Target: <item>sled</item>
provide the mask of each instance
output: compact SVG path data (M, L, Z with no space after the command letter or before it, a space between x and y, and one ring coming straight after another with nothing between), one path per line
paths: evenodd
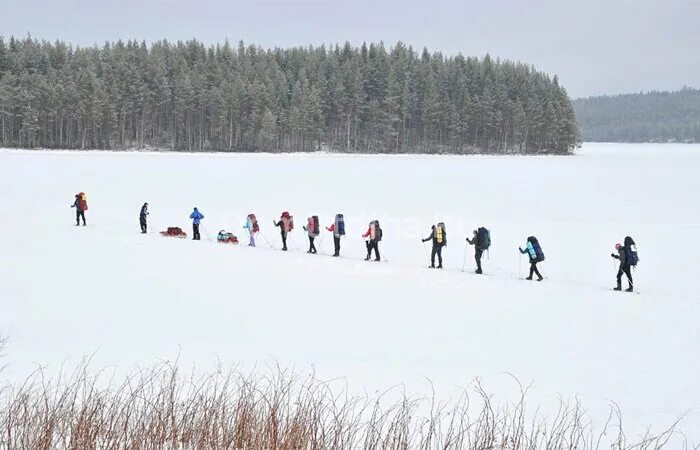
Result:
M162 231L159 233L163 236L167 237L182 238L182 239L187 238L187 235L181 228L177 227L168 227L167 231Z
M230 244L237 245L239 242L238 238L234 235L232 233L220 232L217 237L217 242L221 244Z

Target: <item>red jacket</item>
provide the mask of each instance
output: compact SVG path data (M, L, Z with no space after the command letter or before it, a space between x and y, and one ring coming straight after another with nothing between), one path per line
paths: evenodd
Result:
M370 236L371 234L371 227L368 227L368 229L366 233L361 236L365 238L366 238Z

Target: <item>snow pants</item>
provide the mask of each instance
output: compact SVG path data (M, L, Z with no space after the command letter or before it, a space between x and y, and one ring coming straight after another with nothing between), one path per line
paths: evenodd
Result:
M83 210L80 210L76 209L76 225L80 225L80 220L82 217L83 224L85 227L86 223L85 214Z
M481 260L484 250L476 247L475 252L475 260L477 267L477 272L480 273L482 272Z
M308 236L309 240L309 244L310 244L309 248L308 253L311 253L316 254L317 252L314 242L315 237L313 236Z
M622 276L624 273L627 277L629 283L629 287L632 288L633 286L633 280L631 272L631 266L629 265L620 265L617 275L617 286L620 287L621 285L622 280Z
M537 268L537 261L533 260L530 260L530 266L529 279L532 279L533 273L537 275L539 277L537 278L542 278L541 274Z
M340 236L334 236L334 256L339 256L340 250Z
M376 241L371 241L367 242L367 255L366 260L370 260L372 251L374 249L376 258L375 259L376 261L380 261L380 255L378 247L378 242Z
M442 267L442 258L441 254L443 245L439 245L433 244L432 248L431 257L431 266L434 267L435 265L435 258L437 254L439 265L439 267Z
M199 224L194 224L193 222L193 240L200 240L201 238L199 228Z

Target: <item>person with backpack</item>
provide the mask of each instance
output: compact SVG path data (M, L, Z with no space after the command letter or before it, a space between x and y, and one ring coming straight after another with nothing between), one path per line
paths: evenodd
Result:
M83 226L86 226L85 211L88 209L87 206L86 198L84 193L80 193L75 195L75 200L71 207L76 209L76 226L80 226L80 220L82 217Z
M477 267L475 274L482 274L481 259L484 251L488 250L491 244L490 234L489 230L481 226L478 230L473 230L473 239L466 238L467 244L475 246L475 259ZM466 255L466 248L465 253Z
M375 253L375 261L380 262L380 253L378 247L379 243L382 238L382 231L378 221L374 220L370 222L367 232L361 236L366 239L367 255L364 261L369 261L371 258L371 253L373 249Z
M618 253L617 255L612 252L611 257L618 259L620 263L616 279L617 279L617 284L614 290L621 291L622 275L625 274L628 280L629 286L626 290L626 292L633 292L633 280L631 272L631 268L637 265L638 261L638 256L634 240L628 235L624 240L624 245L617 243L615 247Z
M537 264L545 260L544 254L538 241L536 237L532 236L527 238L526 247L525 249L519 248L520 253L524 254L528 254L530 261L530 270L529 275L526 279L532 281L533 273L538 276L538 281L542 281L543 277L542 276L537 268Z
M194 207L193 211L189 216L193 221L193 240L200 240L201 238L199 228L200 222L205 216L199 211L197 207Z
M345 227L343 214L336 214L334 223L329 227L326 228L328 231L333 233L334 245L334 252L333 256L338 258L340 251L340 243L341 237L345 235Z
M144 204L141 209L139 218L141 230L142 235L147 233L147 216L149 215L148 208L148 203L144 203Z
M432 241L431 264L428 268L435 268L435 257L438 256L438 269L443 269L441 252L444 246L445 248L447 244L446 230L444 224L442 222L432 226L430 236L422 240L422 242Z
M282 251L287 251L287 237L289 232L293 230L293 217L285 210L281 215L280 221L278 222L273 221L274 227L280 227L280 231L283 245Z
M249 235L249 246L254 247L256 246L255 241L255 234L259 232L259 226L255 214L252 213L247 216L245 224L243 228L246 229Z
M319 236L319 221L318 216L312 216L307 219L307 225L302 227L307 233L310 245L309 250L306 252L312 254L317 254L317 250L314 243L315 238Z

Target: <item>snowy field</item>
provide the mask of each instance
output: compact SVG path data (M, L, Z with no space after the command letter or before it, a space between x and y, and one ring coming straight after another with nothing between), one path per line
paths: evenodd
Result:
M502 399L512 398L516 389L507 372L533 385L528 405L551 407L558 397L578 397L596 421L607 417L608 398L620 404L628 434L643 431L648 424L660 431L688 410L680 428L700 444L700 263L700 207L700 145L590 145L573 157L266 155L0 151L0 331L9 337L4 377L16 383L41 365L51 374L94 353L92 367L150 365L159 360L180 358L181 366L209 370L215 363L292 367L304 373L313 370L323 379L345 377L351 390L377 392L402 383L407 393L430 394L430 379L444 399L457 394L476 377ZM223 246L211 241L222 227L242 237L245 214L256 212L265 238L279 249L279 235L271 223L285 209L294 215L297 228L290 237L290 253L273 250L260 238L258 248ZM340 258L306 255L306 238L301 228L307 216L317 213L326 227L337 211L345 214L347 233ZM637 294L613 293L616 266L609 253L628 233L637 241L641 262L635 273ZM473 247L468 247L467 272L462 272L465 237L481 224L491 229L493 244L481 277L473 274ZM522 281L527 265L516 250L530 234L538 237L548 260L541 267L547 279L541 283ZM445 221L448 235L444 271L432 271L421 240L436 221ZM382 225L385 236L380 248L388 263L364 262L363 232L375 217ZM204 214L202 242L163 238L155 232L176 225L191 233L188 217L194 205ZM73 195L84 190L89 200L88 227L74 227ZM152 234L139 235L138 212L145 200L150 204ZM320 253L332 254L331 233L324 233Z

